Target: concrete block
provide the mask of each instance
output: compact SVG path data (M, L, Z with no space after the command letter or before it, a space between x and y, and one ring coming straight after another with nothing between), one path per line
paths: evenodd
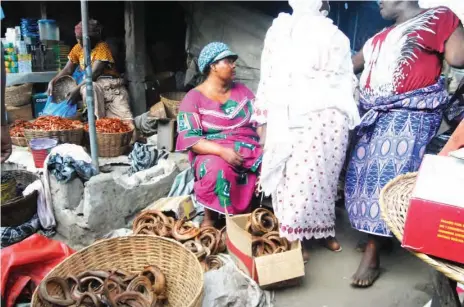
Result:
M83 195L84 191L84 185L80 179L76 178L67 183L62 183L57 181L54 175L50 174L49 176L50 188L53 204L54 211L55 210L71 209L72 210L78 207Z
M84 220L91 230L100 235L112 230L125 226L127 218L131 216L156 200L167 195L175 178L179 172L174 162L170 161L160 161L158 165L148 170L140 172L130 177L126 175L120 175L112 173L108 174L101 174L92 178L86 184L84 195L83 214Z

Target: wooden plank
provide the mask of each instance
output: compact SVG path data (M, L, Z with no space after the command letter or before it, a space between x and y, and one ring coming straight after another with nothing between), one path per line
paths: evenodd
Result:
M125 20L125 32L126 54L126 78L128 82L128 88L130 96L132 113L136 116L146 112L147 105L146 100L145 68L146 64L145 23L145 18L144 3L140 1L127 1L125 4L125 10L124 14Z
M456 289L457 284L455 281L451 280L445 276L441 273L433 269L432 273L432 280L434 287L435 293L433 298L431 307L462 307Z
M10 73L6 74L6 86L11 86L19 84L30 83L47 83L53 78L57 75L58 71L47 71L46 72L42 72L20 73Z
M40 2L40 9L41 15L41 19L47 19L47 6L46 2Z

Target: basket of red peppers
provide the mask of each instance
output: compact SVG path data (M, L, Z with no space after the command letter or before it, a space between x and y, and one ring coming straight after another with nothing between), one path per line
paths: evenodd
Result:
M100 118L95 122L99 157L116 157L124 154L130 144L134 130L133 124L129 121L125 121L117 118ZM87 123L84 128L87 142L89 143L89 128Z
M23 120L16 120L10 127L9 131L12 142L13 145L23 147L27 147L28 145L27 139L25 137L24 133L24 129L29 127L33 124L30 122Z
M57 116L42 116L25 125L23 129L25 139L26 137L28 144L32 139L41 138L57 139L59 143L68 143L80 145L82 144L83 134L83 126L82 122Z

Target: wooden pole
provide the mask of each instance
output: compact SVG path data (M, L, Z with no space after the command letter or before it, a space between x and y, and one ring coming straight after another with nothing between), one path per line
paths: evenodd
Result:
M145 31L145 19L144 2L140 1L125 1L125 11L124 15L125 19L125 32L126 54L126 79L128 82L128 88L130 97L131 107L134 117L146 112L147 107L146 94L146 54Z

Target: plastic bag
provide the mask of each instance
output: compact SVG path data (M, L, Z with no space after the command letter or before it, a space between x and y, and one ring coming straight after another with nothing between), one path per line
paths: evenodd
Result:
M14 306L16 299L25 288L30 281L36 286L40 283L45 276L57 265L67 257L75 252L62 242L50 239L38 234L35 234L30 237L20 242L3 249L1 253L1 294L3 302L2 306L10 307Z
M53 100L53 96L48 96L48 98L45 106L43 110L42 115L51 115L58 116L66 118L71 118L76 116L77 112L77 106L76 104L72 104L67 101L64 101L56 103Z

